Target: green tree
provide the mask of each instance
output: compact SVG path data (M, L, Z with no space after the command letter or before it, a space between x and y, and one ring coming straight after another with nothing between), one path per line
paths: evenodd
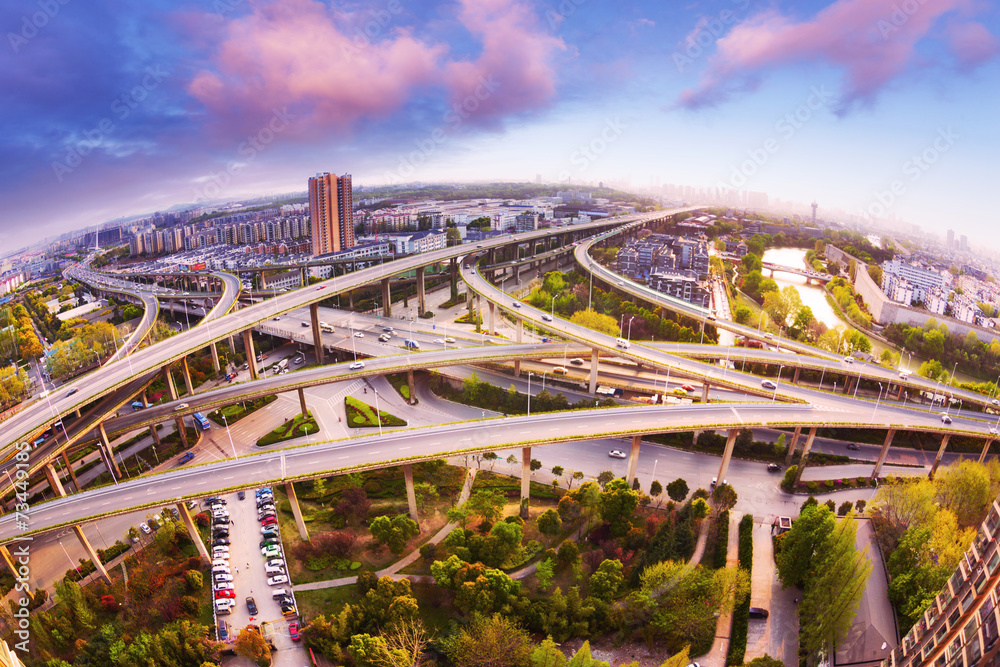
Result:
M580 648L567 664L567 667L610 667L610 663L606 661L597 660L592 657L589 641L585 641Z
M574 324L581 326L603 333L611 335L619 335L618 323L616 319L608 315L604 315L592 310L582 310L576 312L570 317L570 321Z
M725 483L717 485L712 494L712 500L719 512L728 511L734 507L738 498L737 494L732 486Z
M461 629L451 648L451 657L454 664L472 667L531 667L532 643L529 635L515 620L495 613L493 616L476 618L468 627Z
M542 462L536 459L531 459L529 465L531 471L534 472L542 468Z
M802 588L805 584L810 572L814 571L818 550L822 548L829 534L833 531L835 520L832 511L825 505L808 506L802 511L798 519L792 524L792 528L782 536L778 553L776 559L778 574L783 587L796 586Z
M965 459L939 470L935 478L936 496L939 505L952 511L960 524L965 527L979 525L996 494L991 488L990 476L983 464Z
M600 509L602 518L610 523L610 531L612 536L623 537L631 527L631 521L633 513L637 509L639 501L639 493L629 487L628 483L620 479L615 479L608 482L600 497Z
M539 515L536 521L539 531L544 534L549 535L557 535L562 529L562 521L557 511L549 509Z
M603 490L608 483L615 478L614 474L611 470L606 470L599 473L597 477L597 481Z
M756 658L744 664L744 667L785 667L783 662L766 654Z
M623 565L619 560L605 559L590 577L589 582L590 595L609 603L616 597L624 582Z
M552 469L552 474L556 477L561 477L564 473L564 468L561 466L556 465Z
M472 514L489 523L493 523L502 516L504 506L506 502L506 498L502 491L494 489L481 489L473 493L467 503Z
M370 530L375 541L382 545L387 546L394 555L400 555L405 548L407 541L419 534L419 526L406 515L397 515L391 518L384 515L374 518L370 525Z
M649 494L652 498L656 499L656 506L658 509L660 505L663 488L662 484L657 480L653 480L650 486L650 490Z
M550 634L545 640L532 651L531 658L531 667L566 667L567 661L565 656L553 640Z
M258 629L250 627L246 627L241 629L234 643L234 649L238 655L245 657L263 667L270 664L271 660L270 647L264 639Z
M536 576L538 580L540 589L547 589L551 584L554 577L554 563L551 558L547 558L536 564Z
M414 485L415 498L420 511L425 510L428 503L439 499L440 494L436 486L426 482L422 482Z
M682 478L678 478L666 486L667 493L671 500L678 502L682 502L687 496L689 492L689 488L687 482Z

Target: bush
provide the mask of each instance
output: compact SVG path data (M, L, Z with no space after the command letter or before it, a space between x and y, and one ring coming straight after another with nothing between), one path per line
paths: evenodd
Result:
M825 480L823 483L826 489L831 490L833 489L835 485L833 480Z
M746 649L749 620L750 596L748 595L734 610L732 620L729 648L726 665L739 665L743 663ZM739 526L739 567L747 572L748 576L752 576L753 543L752 539L753 517L748 514L741 519Z
M806 487L810 493L814 493L818 491L819 487L818 482L814 480L806 481Z
M826 500L825 504L831 511L832 512L836 512L836 505L835 501L831 500Z
M729 532L730 512L727 509L719 514L717 521L717 525L715 549L713 561L713 568L718 569L726 566L728 555L728 540Z
M854 504L850 501L845 501L838 507L837 514L840 516L845 516L852 508Z
M859 499L854 506L858 514L864 513L866 506L866 501L862 499Z

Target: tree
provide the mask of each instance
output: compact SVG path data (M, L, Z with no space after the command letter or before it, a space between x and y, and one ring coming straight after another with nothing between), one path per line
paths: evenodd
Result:
M547 589L551 584L554 577L554 563L551 558L547 558L536 564L536 575L541 589Z
M356 525L366 519L371 506L371 502L368 498L365 489L361 486L351 486L341 491L341 497L335 508L335 512L346 517L351 525Z
M567 664L567 667L610 667L610 663L606 661L597 660L592 657L589 641L584 641L581 647Z
M574 471L572 474L571 479L567 488L571 489L573 480L582 480L584 477L584 473L580 471Z
M955 515L960 525L965 526L979 525L995 494L991 490L990 477L984 465L966 459L939 470L935 479L936 497L941 506L951 510Z
M420 512L425 509L428 502L438 500L440 496L438 488L431 484L426 482L422 482L414 485L415 498Z
M515 466L518 462L518 458L514 455L512 454L507 457L506 462L510 465Z
M826 505L815 505L804 508L798 519L792 524L792 528L782 536L776 560L779 577L784 588L791 586L803 587L810 572L814 571L815 560L827 537L833 531L835 520L832 512Z
M650 486L650 496L656 499L656 507L659 508L661 500L662 500L661 495L663 491L663 487L661 483L657 480L653 480Z
M495 613L492 617L478 618L467 627L460 630L454 643L451 647L451 657L455 664L472 667L531 667L532 642L529 635L515 620Z
M557 535L562 529L562 521L557 511L552 509L548 509L539 516L536 521L539 531L544 534L549 535Z
M610 482L615 477L613 472L609 470L605 470L600 473L597 477L597 481L600 485L603 490L609 481Z
M581 326L603 333L611 335L619 335L618 321L615 318L608 315L600 314L593 310L582 310L576 312L570 317L570 321L574 324Z
M731 510L735 505L738 498L737 494L732 486L726 483L721 483L716 486L712 493L712 498L719 512Z
M236 653L253 661L259 665L265 666L270 664L271 658L270 648L257 628L249 627L241 629L235 641L234 646Z
M867 547L863 553L858 552L855 545L857 526L852 512L846 518L836 522L836 526L826 535L815 554L815 568L805 583L805 590L799 609L800 629L800 650L811 653L837 646L850 630L861 598L867 585L872 566L867 556Z
M785 667L783 662L766 654L756 658L744 664L744 667Z
M556 465L552 469L552 474L556 477L561 477L564 473L564 468L561 466Z
M687 496L689 492L689 488L687 483L683 478L679 478L667 484L667 493L671 500L678 502L682 502Z
M553 640L550 634L543 642L534 649L531 655L531 667L565 667L567 663L567 659Z
M371 523L370 528L373 538L380 544L388 547L394 555L400 555L403 551L408 540L419 534L419 526L407 516L401 514L391 518L384 515L375 518Z
M467 504L472 514L489 523L493 523L502 516L504 506L506 502L506 498L502 491L494 489L481 489L472 494Z
M482 455L482 459L490 462L490 470L492 471L495 463L499 456L494 452L487 452Z
M628 531L631 526L631 519L639 501L639 494L629 487L628 483L620 479L612 479L606 486L600 497L600 509L602 518L610 523L610 531L612 536L623 537Z
M449 523L457 523L464 529L472 512L467 502L459 506L453 507L448 509L446 515Z
M703 518L709 514L711 509L708 503L702 498L695 498L690 504L690 511L692 518L697 519Z
M542 468L542 462L536 459L531 459L529 465L531 471L534 472Z
M590 577L589 586L590 595L609 603L614 599L624 582L623 569L622 563L618 560L605 559Z

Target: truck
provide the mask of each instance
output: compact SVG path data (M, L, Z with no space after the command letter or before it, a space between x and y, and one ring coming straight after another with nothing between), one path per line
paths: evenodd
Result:
M619 398L623 396L623 390L620 388L614 388L601 386L597 386L596 393L600 395L612 397L619 397Z
M286 369L288 366L288 358L285 358L278 362L276 368L279 371Z
M333 326L325 322L319 322L320 329L324 332L332 333L336 332Z
M404 348L414 350L419 350L420 348L419 342L415 340L411 339L404 339Z
M145 407L141 401L133 401L131 404L132 411L137 411L141 410Z

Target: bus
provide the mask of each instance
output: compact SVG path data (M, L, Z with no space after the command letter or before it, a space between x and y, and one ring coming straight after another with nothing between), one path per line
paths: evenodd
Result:
M193 417L197 425L203 430L209 430L210 424L207 418L203 414L199 412L194 412Z

